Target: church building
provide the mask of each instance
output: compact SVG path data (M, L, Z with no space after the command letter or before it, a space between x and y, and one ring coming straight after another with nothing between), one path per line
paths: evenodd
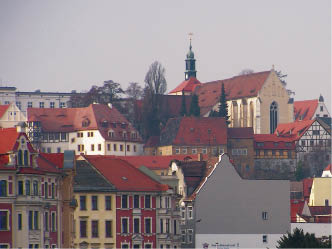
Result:
M273 133L279 123L286 123L293 122L294 118L294 113L293 100L289 95L278 77L274 68L268 71L239 75L228 79L212 81L212 82L201 83L196 77L196 62L190 40L190 46L186 58L186 63L185 80L173 90L169 92L169 95L191 95L198 94L201 116L208 117L213 110L218 110L220 96L221 92L222 84L224 84L228 107L228 112L230 123L229 127L253 127L254 134L264 134Z

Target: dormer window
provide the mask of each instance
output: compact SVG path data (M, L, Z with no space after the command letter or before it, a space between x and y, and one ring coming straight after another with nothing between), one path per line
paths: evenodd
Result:
M127 137L127 133L125 132L124 131L122 135L125 140Z
M108 122L109 121L105 120L103 122L102 120L101 126L104 127L108 127Z
M114 131L108 131L108 135L110 138L114 138Z
M121 128L125 129L126 127L126 123L122 123L121 126Z
M87 118L83 120L82 123L82 127L88 127L90 124L90 120Z

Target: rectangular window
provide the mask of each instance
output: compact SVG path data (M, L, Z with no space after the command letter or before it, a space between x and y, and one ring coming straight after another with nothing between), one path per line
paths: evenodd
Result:
M107 210L111 210L111 196L105 196L105 209Z
M152 245L150 244L146 244L145 242L144 248L147 249L151 249L152 247Z
M182 230L181 233L181 241L182 243L186 243L186 234L185 230Z
M185 148L182 148L182 154L187 154L187 147L183 147Z
M292 153L289 149L287 152L287 154L288 158L292 158Z
M134 226L133 229L135 234L140 233L140 219L138 218L134 218Z
M173 220L173 232L175 236L177 233L177 220Z
M133 148L134 148L134 152L136 152L136 145L134 145Z
M50 108L55 108L55 102L50 102Z
M329 206L329 200L327 199L325 199L325 206Z
M105 223L105 237L110 238L112 237L112 221L110 220L106 220Z
M39 108L44 108L44 102L39 102Z
M44 185L44 189L45 199L49 198L48 197L48 184L46 181Z
M192 148L192 154L197 154L197 148Z
M160 232L161 234L164 233L164 220L162 219L160 219Z
M65 108L66 105L65 102L60 102L60 108Z
M23 181L18 181L18 195L23 195Z
M140 200L140 196L138 195L134 195L134 206L133 204L134 208L140 208L140 204L139 206Z
M127 145L126 151L127 150L129 153L130 151L130 145Z
M188 219L193 219L193 207L189 206L188 207Z
M91 151L94 151L94 144L91 144Z
M111 151L111 144L107 144L107 150L110 151Z
M91 198L92 204L92 210L98 210L98 196L92 196L92 200Z
M167 218L166 221L166 233L170 233L170 219Z
M39 228L39 212L38 211L34 211L34 230L38 230Z
M207 154L207 148L202 148L202 152L203 154Z
M80 210L86 210L86 196L80 196Z
M145 195L145 208L151 208L151 196L149 195Z
M99 236L98 227L98 220L92 220L91 223L91 228L92 234L90 235L94 238L97 238Z
M5 180L1 180L0 183L0 197L4 197L7 196L7 181Z
M320 135L320 131L318 130L313 130L313 133L311 134L316 135Z
M98 144L98 151L101 151L101 146L102 148L101 144Z
M323 112L323 106L320 106L320 111Z
M124 145L120 144L120 151L123 151L123 146Z
M45 231L49 231L49 213L47 212L45 212L44 217L44 229Z
M267 243L267 235L263 235L262 239L263 243Z
M27 197L29 194L30 196L30 188L31 190L30 180L26 180L25 189Z
M53 182L51 185L51 194L53 200L55 197L55 185Z
M129 221L128 223L128 218L121 218L121 222L122 224L121 228L122 226L121 231L122 233L127 234L128 232L128 225Z
M186 230L188 231L188 243L192 243L193 241L193 230L191 229Z
M268 212L264 212L266 211L262 212L262 219L264 220L268 220Z
M3 230L9 230L8 222L9 220L8 213L10 212L6 211L0 211L0 231Z
M181 218L184 219L185 219L185 215L186 209L185 207L181 207Z
M305 146L306 144L305 140L302 140L301 143L302 146Z
M29 230L33 230L33 211L29 211L28 220L28 222Z
M117 151L117 144L113 144L113 151Z
M86 238L87 236L87 221L83 220L81 220L80 223L80 237L82 238Z
M53 212L51 214L51 224L52 232L55 232L56 230L56 214L57 213Z
M33 107L33 103L32 102L28 102L28 108L32 108Z
M22 215L20 212L18 215L18 230L22 230Z
M121 207L124 208L128 208L128 195L122 195L121 198L121 205L122 203Z
M176 154L180 154L180 148L175 148L175 152Z
M151 223L151 218L145 218L145 233L147 234L151 234L152 230L151 232L151 225L152 221Z
M121 244L121 249L129 249L129 246L126 242L125 244Z

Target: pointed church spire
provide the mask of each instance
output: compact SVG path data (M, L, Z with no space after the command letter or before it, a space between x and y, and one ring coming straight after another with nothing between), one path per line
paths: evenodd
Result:
M191 45L192 37L193 33L189 33L190 40L190 44L188 53L187 53L185 62L186 62L185 80L187 80L191 77L195 77L196 79L196 72L197 72L195 68L195 61L194 54L192 50L192 43Z

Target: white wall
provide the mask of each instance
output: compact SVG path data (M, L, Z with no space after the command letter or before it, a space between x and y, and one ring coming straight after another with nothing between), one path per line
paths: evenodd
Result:
M218 243L218 249L225 248L276 248L277 242L284 234L267 234L267 243L263 243L263 234L196 234L196 248L203 248L203 243L208 243L209 244L208 248L212 248L217 249L216 243Z

